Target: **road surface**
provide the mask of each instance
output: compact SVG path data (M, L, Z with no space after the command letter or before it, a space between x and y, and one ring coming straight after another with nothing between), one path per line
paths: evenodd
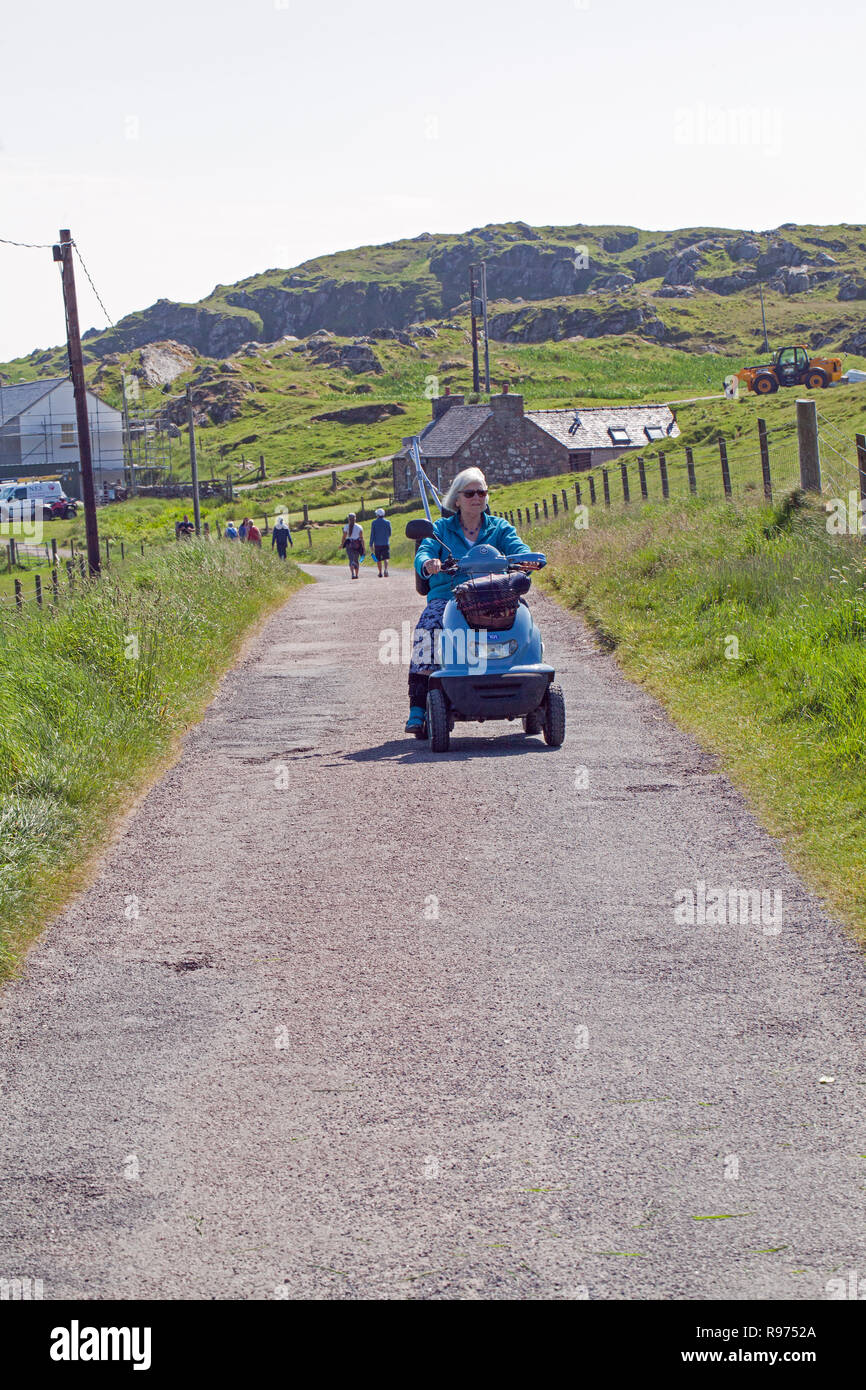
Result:
M403 736L405 669L379 661L383 632L412 620L420 607L407 574L350 582L344 568L310 567L316 579L272 617L224 683L173 767L123 823L91 886L45 932L0 1007L2 1219L0 1275L42 1278L45 1298L318 1299L823 1299L828 1280L866 1269L862 956L798 881L715 764L548 599L533 600L567 696L570 731L561 751L499 725L456 738L451 754L436 757ZM702 884L780 892L763 922L713 926L677 922L674 907Z

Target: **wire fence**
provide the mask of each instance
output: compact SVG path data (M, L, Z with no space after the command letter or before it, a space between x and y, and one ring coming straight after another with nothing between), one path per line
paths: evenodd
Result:
M701 445L673 451L653 451L624 455L611 463L583 471L552 495L500 513L516 525L550 520L575 507L630 508L640 504L681 501L693 497L715 502L738 499L771 502L805 485L808 469L803 457L807 445L787 433L772 441L763 421L758 422L758 440L740 439L732 442L720 437ZM866 440L860 435L847 440L838 427L816 412L811 418L815 450L820 476L820 495L827 501L847 498L855 491L866 509ZM811 482L807 490L817 491Z

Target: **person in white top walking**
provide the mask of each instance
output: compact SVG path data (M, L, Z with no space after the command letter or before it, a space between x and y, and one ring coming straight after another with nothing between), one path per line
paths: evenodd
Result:
M350 570L350 575L353 580L358 578L360 561L365 552L363 529L356 523L356 513L350 513L342 533L341 548L345 548Z

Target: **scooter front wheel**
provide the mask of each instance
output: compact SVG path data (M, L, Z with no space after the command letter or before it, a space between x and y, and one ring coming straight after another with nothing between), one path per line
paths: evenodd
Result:
M566 717L564 696L560 686L552 682L548 688L545 709L543 733L545 743L553 747L560 747L564 741Z
M445 699L441 691L437 689L433 689L428 692L426 710L426 721L431 750L435 752L447 752L450 745L449 715Z

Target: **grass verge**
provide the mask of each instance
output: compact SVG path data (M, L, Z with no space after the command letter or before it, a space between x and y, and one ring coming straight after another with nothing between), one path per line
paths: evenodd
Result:
M577 608L608 638L624 671L651 690L680 724L715 752L806 881L866 940L866 848L861 831L866 808L866 571L862 541L828 533L824 506L793 492L772 506L694 500L594 514L588 530L546 538L551 564L544 581L566 604Z
M0 979L9 975L45 919L84 881L87 855L105 839L113 821L171 754L181 733L202 715L219 677L229 668L248 629L304 580L300 571L250 547L190 543L153 551L134 567L107 571L97 583L81 583L75 595L53 610L0 613Z

